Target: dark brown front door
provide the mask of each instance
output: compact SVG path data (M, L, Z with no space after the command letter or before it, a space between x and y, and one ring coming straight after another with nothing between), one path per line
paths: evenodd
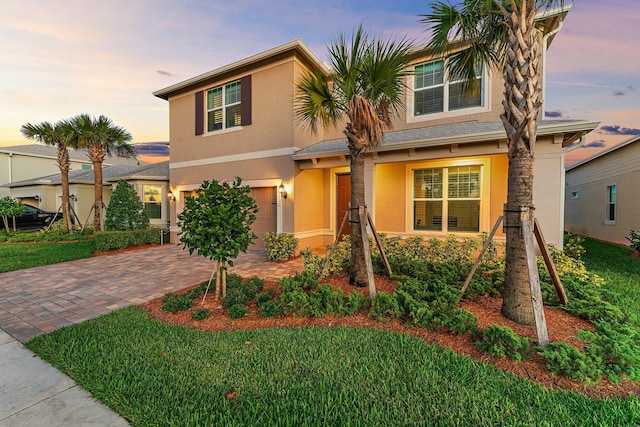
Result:
M348 212L351 198L351 190L350 173L344 174L336 174L336 180L337 184L336 193L337 200L336 203L337 207L336 216L336 234L339 230L338 229L346 213ZM342 239L342 235L350 235L350 224L348 218L343 228L340 236L338 236L341 241Z

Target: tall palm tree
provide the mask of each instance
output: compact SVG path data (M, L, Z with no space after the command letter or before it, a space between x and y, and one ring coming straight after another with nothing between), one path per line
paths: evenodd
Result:
M57 147L57 163L61 174L63 225L63 229L66 234L70 231L69 188L69 180L70 160L67 147L74 147L73 139L69 135L64 124L60 122L53 124L45 121L41 123L35 124L28 123L22 126L20 130L27 139L34 140L44 144Z
M511 225L521 225L520 206L533 207L533 169L534 149L537 133L537 122L542 104L542 65L543 36L548 29L536 20L539 13L564 4L563 0L463 0L459 6L449 4L438 1L432 7L431 13L423 16L422 22L431 26L432 36L429 46L437 52L448 55L447 67L450 74L467 79L466 87L471 90L476 80L474 66L480 62L487 64L495 71L504 75L504 94L502 120L507 136L508 158L508 188L505 223ZM519 227L506 227L506 246L505 287L502 314L520 324L533 324L535 320L533 310L524 242Z
M103 176L102 165L105 157L112 154L125 157L135 157L136 151L130 143L132 137L124 128L114 125L111 119L103 115L95 118L86 114L81 114L64 122L68 128L73 139L79 148L87 149L87 155L93 164L94 182L94 230L103 231L104 227L102 216L104 208L103 197Z
M304 76L296 83L295 116L298 121L315 133L318 129L334 127L346 120L343 132L347 138L346 143L350 153L351 207L365 206L364 157L366 152L380 143L385 130L391 128L391 118L403 108L402 97L411 44L405 39L384 40L368 36L360 25L349 41L341 34L327 46L331 72L316 70ZM366 286L367 280L361 224L351 223L351 284Z

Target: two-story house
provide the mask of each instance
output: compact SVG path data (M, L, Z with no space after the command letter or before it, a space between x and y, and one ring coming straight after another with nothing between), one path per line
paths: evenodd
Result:
M349 165L346 140L340 127L313 134L296 123L294 117L294 93L296 81L309 70L330 71L301 41L296 40L154 92L155 96L169 101L170 121L170 185L176 196L171 215L172 233L177 232L176 219L184 205L184 198L205 180L241 177L251 188L260 210L255 232L260 236L269 231L294 233L300 240L300 247L325 245L334 240L350 198ZM405 95L406 113L394 120L393 130L388 132L379 147L366 155L365 172L367 205L378 231L403 236L444 237L452 233L463 236L489 231L502 213L507 191L507 160L506 136L501 122L503 78L485 67L478 69L479 90L475 96L462 95L459 82L448 78L443 67L446 58L436 57L422 45L414 49ZM562 245L564 198L563 160L566 147L596 127L598 123L579 120L539 121L535 159L534 198L536 214L548 242ZM565 8L545 13L540 19L545 21L548 35L544 40L546 49L569 9Z

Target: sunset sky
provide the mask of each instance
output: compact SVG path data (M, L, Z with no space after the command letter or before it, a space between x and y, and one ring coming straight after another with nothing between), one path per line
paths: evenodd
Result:
M121 0L59 0L3 0L0 7L3 22L0 26L0 147L27 143L19 132L20 126L28 122L56 121L82 113L106 115L133 135L134 143L169 141L168 103L153 96L153 91L298 38L306 44L323 60L326 43L339 32L348 33L362 22L368 31L390 35L406 35L417 43L426 43L429 34L417 15L429 12L429 1L401 0L392 1L330 0L319 2L272 0L229 1ZM586 148L577 149L567 155L567 164L593 155L604 148L640 134L640 20L640 3L636 0L577 0L549 51L545 110L547 117L598 120L602 125L587 137Z

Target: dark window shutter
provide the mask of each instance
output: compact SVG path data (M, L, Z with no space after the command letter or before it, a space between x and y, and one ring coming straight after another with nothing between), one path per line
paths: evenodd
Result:
M246 76L242 77L241 82L241 126L250 125L252 122L251 116L252 110L252 106L251 102L252 96L251 79L251 75Z
M204 91L200 91L195 93L195 135L202 135L204 132Z

